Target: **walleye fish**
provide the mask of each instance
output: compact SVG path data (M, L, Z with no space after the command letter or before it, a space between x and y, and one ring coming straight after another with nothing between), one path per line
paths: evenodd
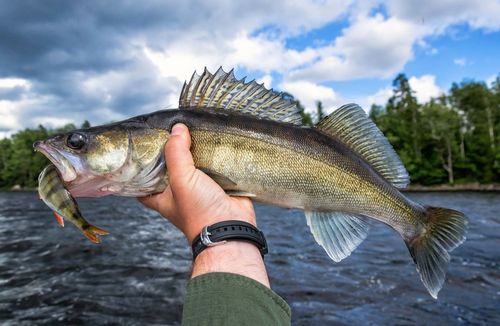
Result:
M409 184L409 176L398 156L382 133L359 106L352 104L342 106L311 128L301 126L301 114L295 103L253 81L247 82L235 78L232 69L228 74L221 69L213 74L205 70L202 75L194 73L190 81L183 86L178 109L158 111L119 122L65 133L34 144L35 148L43 153L57 166L68 189L76 197L98 197L107 195L142 196L163 191L168 184L163 148L173 124L182 123L188 125L192 138L192 154L196 166L210 176L230 195L251 197L255 201L304 210L307 222L315 239L325 250L331 259L337 262L348 256L366 237L369 231L368 219L374 219L389 225L402 236L420 273L421 280L435 299L445 280L445 269L450 258L449 253L464 241L467 220L463 213L451 209L423 206L404 196L399 190Z
M72 223L91 241L95 243L99 243L99 235L106 235L110 233L90 224L84 219L75 200L64 186L64 182L61 178L57 169L54 165L50 164L39 174L39 186L38 190L40 198L44 201L46 205L54 211L54 214L59 224L64 228L64 218Z

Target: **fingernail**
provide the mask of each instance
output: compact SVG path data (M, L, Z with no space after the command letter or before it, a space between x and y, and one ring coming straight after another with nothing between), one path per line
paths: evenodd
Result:
M171 135L176 136L174 135L179 135L183 133L183 129L182 125L178 124L177 124L175 125L174 125L171 131Z

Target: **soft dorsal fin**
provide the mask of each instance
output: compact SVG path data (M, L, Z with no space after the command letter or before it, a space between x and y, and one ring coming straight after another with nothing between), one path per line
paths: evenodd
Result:
M366 114L362 108L355 104L349 104L341 107L325 118L316 125L316 128L327 134L335 136L355 151L379 173L384 178L398 188L405 188L409 183L409 175L399 157L391 145L383 134Z
M253 81L244 83L245 78L239 80L234 77L233 69L227 73L220 67L215 74L210 73L206 68L200 77L195 71L189 83L184 84L179 101L179 108L202 109L207 108L228 110L251 115L264 119L272 120L289 123L296 125L301 125L302 119L297 105L291 100L284 99L281 93L266 89L263 85Z

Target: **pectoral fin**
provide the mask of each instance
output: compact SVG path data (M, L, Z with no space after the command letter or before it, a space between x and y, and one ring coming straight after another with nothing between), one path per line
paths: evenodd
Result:
M230 196L237 197L256 197L256 195L252 193L241 191L234 191L229 190L225 192Z
M215 171L205 168L203 168L199 170L201 170L211 178L224 189L230 189L237 185L236 183L224 175Z
M222 174L207 168L203 168L199 170L201 170L216 182L220 186L221 186L229 196L238 197L256 197L256 195L252 193L238 190L233 190L238 184L234 181Z
M331 259L338 262L350 255L366 237L369 231L370 226L367 221L367 217L341 212L321 212L305 211L306 218L307 222L315 239L325 250Z
M54 212L54 215L58 223L61 227L64 227L64 221L63 217L56 212Z

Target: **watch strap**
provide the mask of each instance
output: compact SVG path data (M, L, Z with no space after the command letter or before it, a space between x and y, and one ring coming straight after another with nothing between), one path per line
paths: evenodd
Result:
M268 253L267 243L263 233L253 225L249 223L237 220L230 220L216 223L205 227L197 237L193 240L192 245L193 260L205 249L209 247L223 244L227 241L232 240L238 240L250 242L257 246L262 256Z

